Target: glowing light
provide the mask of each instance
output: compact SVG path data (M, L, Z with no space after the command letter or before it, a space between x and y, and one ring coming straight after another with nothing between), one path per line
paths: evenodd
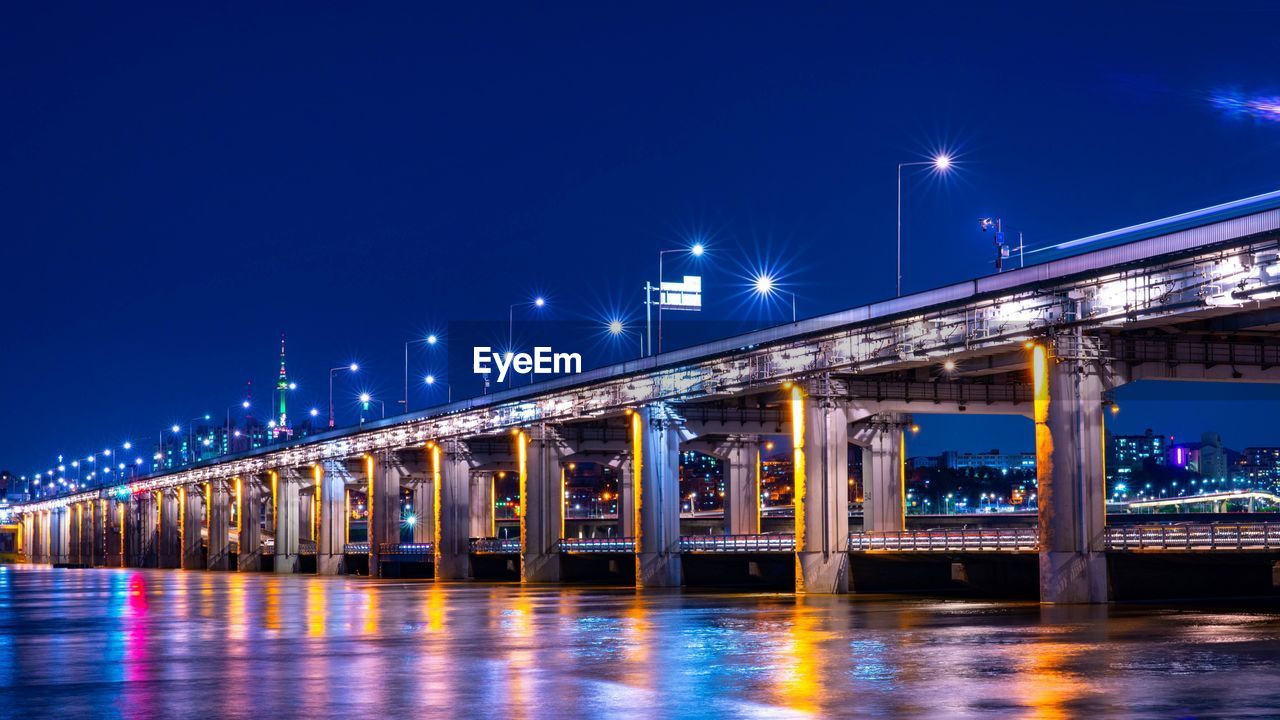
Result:
M132 449L132 443L128 441L126 441L123 445L123 449L128 450Z
M1117 414L1120 410L1119 405L1113 402L1110 406L1109 409L1112 414Z
M297 386L296 382L290 382L288 386L289 391L290 390L296 390Z
M424 378L424 382L428 385L432 385L435 383L436 379L434 375L429 374Z
M545 299L540 296L534 299L534 305L537 307L543 307L545 304Z
M934 157L932 162L935 169L942 172L948 171L952 164L952 160L948 154L944 153L940 153Z
M705 248L703 244L699 242L694 244L690 249L691 254L696 257L702 256L705 251Z
M244 400L242 403L242 407L246 409L248 409L249 408L251 404L249 400Z
M349 365L349 370L352 372L357 372L359 369L359 365L356 363L351 363L350 367Z
M314 408L313 407L310 411L310 415L313 417L318 417L319 413L318 409Z
M371 401L371 396L367 393L362 393L359 397L360 402L367 403Z
M775 281L773 277L764 273L760 273L753 280L753 287L756 292L761 295L769 295L773 290L775 286Z
M180 427L176 424L170 427L171 431L176 434L180 432Z
M608 324L608 331L614 335L620 335L624 330L623 323L617 319L613 319Z
M417 520L416 515L410 514L405 517L404 523L409 527L415 527Z
M436 335L431 334L427 336L426 341L429 344L433 345L437 343L438 339Z

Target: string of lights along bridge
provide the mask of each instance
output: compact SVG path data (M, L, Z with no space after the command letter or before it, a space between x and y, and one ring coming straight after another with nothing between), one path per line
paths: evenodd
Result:
M677 350L662 350L662 312L700 307L701 282L693 276L645 288L653 333L638 333L646 353L632 360L528 385L494 385L489 392L416 412L388 413L384 398L362 397L364 417L357 427L301 429L290 417L283 345L268 443L220 448L227 453L196 457L191 440L233 442L236 434L196 433L200 418L160 435L159 467L93 477L95 483L16 505L21 551L32 560L62 564L392 575L419 572L443 579L507 577L533 583L603 576L645 587L678 586L708 571L787 577L798 592L836 593L873 585L878 553L926 557L946 552L954 582L981 577L992 562L1025 563L1044 602L1105 602L1124 577L1108 570L1117 562L1149 562L1162 552L1198 553L1245 563L1278 549L1271 525L1132 527L1108 515L1103 440L1115 389L1136 381L1185 380L1254 383L1280 380L1280 344L1269 341L1280 300L1280 192L1110 232L1041 263ZM1033 428L1035 514L1020 527L913 529L907 525L906 444L919 415L958 414L1024 416ZM570 479L588 470L608 479L608 499L575 497ZM681 474L700 462L713 464L718 485L682 492ZM765 479L788 490L785 510L766 502ZM332 367L329 379L357 371L352 365ZM615 336L630 332L624 325L605 324Z

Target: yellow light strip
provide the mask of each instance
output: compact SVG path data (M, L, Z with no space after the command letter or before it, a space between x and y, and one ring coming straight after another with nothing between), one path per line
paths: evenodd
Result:
M793 485L796 561L795 575L797 589L803 591L804 575L798 554L805 549L806 523L805 489L806 479L804 435L805 435L804 406L804 397L800 386L790 385L790 409L792 429L793 453Z

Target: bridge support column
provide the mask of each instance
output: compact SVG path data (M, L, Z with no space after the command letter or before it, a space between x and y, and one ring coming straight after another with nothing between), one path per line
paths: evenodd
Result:
M815 383L806 390L798 386L792 386L790 406L793 435L793 463L795 475L796 591L806 593L843 593L848 591L849 560L848 555L848 412L827 392L826 383Z
M159 491L160 501L158 516L158 557L157 568L177 568L181 566L181 558L182 552L179 501L179 493L177 488L166 488Z
M1042 603L1104 603L1109 597L1104 543L1105 507L1103 400L1102 368L1093 363L1065 358L1051 357L1047 348L1039 344L1033 348L1033 367L1040 546L1040 594Z
M20 537L21 546L19 549L28 564L36 562L34 555L34 535L35 529L34 515L29 512L22 514L20 521L21 532Z
M471 463L470 453L464 442L450 439L430 448L432 472L436 479L435 525L436 531L434 577L441 580L464 579L470 577L469 516L469 479Z
M138 567L152 568L157 567L159 504L157 493L152 491L137 495L137 522L139 543L138 544Z
M274 505L273 516L275 520L274 553L274 572L279 573L290 574L298 572L299 564L299 548L301 521L300 512L300 485L302 481L301 475L295 470L286 469L274 472Z
M105 499L99 499L91 503L92 511L92 536L91 563L95 568L107 565L107 515L109 508L109 501Z
M617 536L622 537L635 537L636 506L635 485L635 472L632 452L626 452L621 455L616 466L617 474Z
M680 504L679 481L679 421L668 406L654 405L635 410L630 416L635 474L637 552L636 561L636 582L639 587L679 587L682 582L682 569L679 548L679 516Z
M381 568L381 545L400 543L400 490L403 477L406 473L398 460L390 451L377 457L365 456L364 462L367 475L369 559L369 576L379 576Z
M83 508L82 503L75 503L68 506L65 510L68 527L68 546L67 563L82 564L82 530Z
M863 530L867 532L900 532L905 530L905 430L910 420L898 413L882 413L857 423L851 441L860 447L862 455L863 517Z
M725 533L729 535L754 535L760 533L760 455L759 438L751 435L736 435L727 439L717 452L724 465L725 493L724 497Z
M125 567L127 559L125 545L127 522L126 517L128 504L115 497L105 500L104 528L105 532L104 545L105 557L105 565L109 567Z
M209 505L207 516L208 551L206 568L210 570L223 571L231 569L230 562L230 539L229 535L231 508L231 496L229 482L223 479L209 481L208 495Z
M469 484L469 537L496 537L496 529L494 521L493 488L494 473L487 471L478 471L470 473Z
M436 479L432 473L428 471L426 479L417 479L413 485L413 511L415 518L413 526L413 543L426 543L434 541L436 531L435 526L436 515L435 510L435 489Z
M199 485L188 485L180 488L181 568L186 569L204 569L206 564L203 554L203 545L201 531L204 515L204 496Z
M240 479L239 533L237 563L238 570L244 572L259 572L262 568L262 534L261 530L262 514L262 493L263 479L259 476L247 476Z
M57 528L58 532L56 550L56 563L66 564L71 562L72 549L71 540L71 531L73 523L73 518L69 507L59 508Z
M521 530L521 582L557 582L560 578L560 557L558 544L563 534L564 501L563 476L559 461L558 440L553 429L540 425L517 434L517 453L520 476ZM483 495L488 495L492 507L492 496L486 490Z
M347 541L345 516L346 508L346 486L349 475L342 461L329 461L322 465L316 465L316 490L319 494L319 507L320 513L317 542L317 575L340 575L344 569L345 547Z

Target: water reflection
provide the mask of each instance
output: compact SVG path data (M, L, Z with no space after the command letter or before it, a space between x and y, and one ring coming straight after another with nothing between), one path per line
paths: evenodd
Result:
M127 716L238 717L582 717L1083 716L1275 715L1280 713L1280 689L1274 668L1280 657L1280 614L1268 609L1042 608L1037 605L882 598L773 595L702 595L646 591L168 571L0 569L0 715L67 717Z

